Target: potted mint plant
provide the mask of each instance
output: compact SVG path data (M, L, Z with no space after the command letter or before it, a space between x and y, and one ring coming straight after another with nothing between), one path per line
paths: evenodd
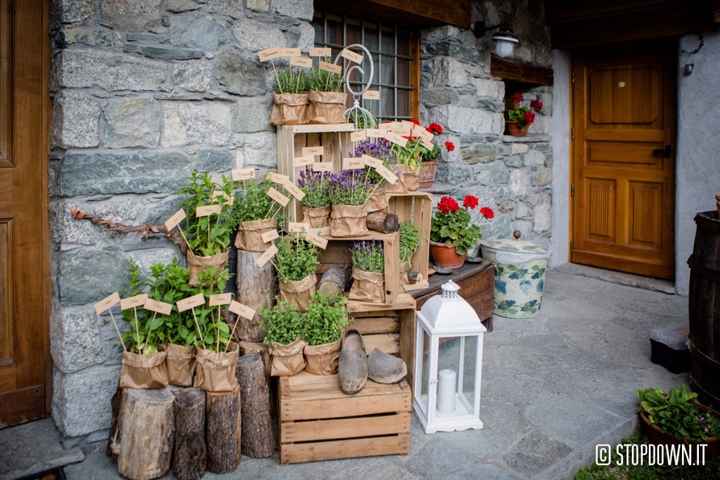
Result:
M271 376L291 376L301 372L305 367L305 362L303 351L306 344L302 336L304 332L305 315L284 300L280 300L273 308L265 308L261 311L265 332L264 343L268 346L268 350L271 357Z
M320 293L315 293L305 317L303 336L307 344L304 349L304 353L307 364L306 371L318 375L332 375L337 372L339 355L341 347L341 340L343 332L348 323L348 316L344 297L340 295L327 296Z
M280 239L276 244L278 251L276 255L275 263L280 283L280 296L292 306L301 311L307 311L312 297L315 292L316 280L316 270L319 262L317 248L296 234L291 234Z
M235 246L241 250L255 252L264 252L271 244L262 239L263 234L277 229L278 223L276 216L279 211L277 204L266 194L271 187L280 189L268 180L259 181L251 180L243 183L244 187L236 196L233 212L238 229L235 240Z

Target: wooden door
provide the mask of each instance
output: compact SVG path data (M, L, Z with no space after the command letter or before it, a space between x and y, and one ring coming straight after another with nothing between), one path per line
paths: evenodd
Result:
M48 304L47 135L47 6L45 0L0 0L0 427L45 416L49 373L48 336Z
M571 261L603 268L668 279L674 276L674 163L675 141L675 47L660 50L608 47L601 53L579 55L573 66L573 170L571 187L573 228L571 247Z

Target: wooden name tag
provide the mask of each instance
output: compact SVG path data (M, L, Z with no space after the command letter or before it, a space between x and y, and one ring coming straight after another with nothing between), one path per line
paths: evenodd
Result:
M333 166L332 162L316 162L311 165L313 166L312 167L313 171L320 172L332 172L333 170Z
M167 220L164 224L166 231L169 232L173 230L178 225L186 218L186 214L184 209L180 209Z
M266 176L266 178L270 180L272 182L278 184L283 184L289 182L289 180L288 176L274 172L268 172Z
M256 312L251 308L243 304L236 301L232 301L229 307L229 311L235 314L248 320L252 320L254 317Z
M164 315L170 315L172 308L172 304L167 303L148 298L143 307L147 310Z
M242 168L234 169L231 172L231 176L233 181L242 181L249 180L255 178L256 174L255 172L255 168L251 167L246 168Z
M295 157L294 160L294 167L305 167L312 164L314 161L314 157L312 156L303 156L301 157Z
M365 163L361 157L349 157L343 159L343 170L352 170L361 169L365 167Z
M295 66L297 66L303 68L312 68L312 59L309 57L299 56L295 56L290 58L290 65Z
M177 301L176 303L179 312L183 312L204 304L205 300L203 294L199 294Z
M331 55L331 48L314 47L316 48L311 48L309 51L309 56L312 57L330 57Z
M276 246L273 243L268 249L255 259L256 266L262 267L276 255L278 251Z
M198 206L195 213L196 217L204 217L215 214L218 214L222 212L222 205L216 204L211 205Z
M380 92L377 90L367 90L363 95L363 99L368 100L380 100Z
M311 243L324 250L327 247L328 241L327 239L319 236L313 231L307 231L305 235L306 240Z
M299 201L303 200L305 196L305 192L303 191L293 183L289 180L282 185L289 193Z
M279 204L283 207L287 206L289 202L289 198L278 191L271 187L266 191L266 195Z
M105 312L120 302L121 300L118 292L115 292L95 304L95 309L97 316Z
M331 63L321 61L319 64L319 69L331 73L339 75L342 73L342 66Z
M223 293L219 294L210 295L209 300L209 306L216 306L227 305L231 303L232 299L232 293Z
M340 55L344 58L352 62L357 64L361 64L363 60L363 55L361 54L356 53L346 48L341 51Z
M383 135L385 139L402 147L405 147L407 144L407 139L406 139L400 135L394 132L387 132Z
M121 310L125 310L139 307L144 306L148 298L147 294L141 294L120 300Z
M308 224L300 222L288 222L288 232L291 233L300 233L305 232L308 228Z
M211 199L213 200L223 199L228 205L233 205L234 203L234 196L227 194L222 191L216 190L212 192Z
M261 238L264 243L269 243L278 238L279 236L277 230L269 230L261 235Z
M364 140L367 138L367 134L365 130L361 130L359 131L351 132L350 135L350 140L353 142L359 142Z

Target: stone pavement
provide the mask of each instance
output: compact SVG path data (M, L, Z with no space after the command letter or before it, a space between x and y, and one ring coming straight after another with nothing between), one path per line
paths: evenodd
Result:
M481 415L486 427L482 430L425 435L414 419L410 454L406 457L382 457L279 466L276 458L260 460L244 458L237 472L226 475L206 475L208 479L332 479L344 480L455 479L514 480L522 479L559 480L572 477L575 471L592 460L595 444L616 442L633 431L636 424L634 391L641 387L659 386L665 388L687 381L685 375L674 375L650 362L648 334L652 328L687 321L687 298L618 285L600 280L559 272L549 272L545 302L539 316L532 320L495 319L495 331L486 336ZM65 468L68 479L79 480L118 478L114 467L102 453L95 453L84 462Z

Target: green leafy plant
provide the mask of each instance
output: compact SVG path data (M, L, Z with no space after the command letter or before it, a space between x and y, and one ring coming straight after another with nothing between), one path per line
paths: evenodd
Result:
M147 325L149 316L149 312L140 307L132 309L124 310L122 313L123 320L130 325L130 329L126 331L122 335L124 344L129 351L139 354L150 354L158 352L161 342L159 336L148 330ZM147 285L147 281L142 275L141 269L137 263L130 259L128 268L129 276L128 284L126 288L122 293L123 299L141 294Z
M178 312L175 302L192 295L195 290L189 284L189 274L187 269L180 265L175 258L170 264L155 263L150 267L151 277L149 281L149 298L173 305L171 312L168 316L153 314L148 323L148 330L158 336L160 343L172 343L182 345L196 345L197 338L191 312Z
M289 235L282 238L275 243L278 250L276 256L275 263L279 278L284 281L298 281L303 279L310 275L314 275L319 262L317 248L310 243L296 235Z
M373 241L361 241L359 242L355 242L352 249L352 258L353 266L364 271L381 273L384 272L384 255L382 243Z
M193 253L202 256L211 256L225 251L229 248L231 236L237 225L230 202L234 194L234 184L230 178L223 177L220 184L215 183L207 172L193 171L188 183L180 189L179 193L185 196L182 205L187 215L187 227L184 229L189 246ZM201 217L196 216L197 207L214 204L222 207L220 213Z
M302 337L304 329L305 315L293 307L286 300L280 300L273 308L265 308L260 312L265 330L264 342L267 344L274 343L285 345L289 344Z
M320 345L336 341L341 338L343 330L348 324L348 316L344 297L340 295L332 296L327 296L318 292L314 294L306 315L304 330L304 337L309 345Z
M399 246L401 263L409 263L417 250L420 241L418 228L415 224L408 222L400 224Z
M341 75L316 68L314 68L307 77L307 86L309 90L323 92L342 92L344 88Z
M695 441L702 441L712 437L720 436L720 419L711 413L702 411L696 403L697 394L688 390L687 386L683 385L666 392L658 388L642 389L637 392L640 404L640 411L645 414L649 421L663 431L681 439L687 439Z
M464 198L462 209L454 198L446 196L441 198L437 210L434 214L432 219L431 234L431 240L435 242L454 246L458 254L463 255L476 244L481 237L481 232L480 227L472 223L469 211L477 206L477 198L473 196L469 195Z
M224 352L231 339L229 326L224 320L222 313L222 307L212 307L208 305L207 300L211 295L223 293L230 273L224 269L218 269L214 267L209 267L199 273L198 280L198 285L191 294L195 295L201 293L206 297L206 303L194 309L195 316L199 324L201 336L198 340L197 345L203 348L218 352ZM193 312L189 312L191 316Z
M274 91L280 94L284 94L288 93L293 94L302 93L307 91L309 85L308 76L302 68L298 67L293 68L289 66L284 68L275 70L275 80Z
M251 180L244 183L244 188L238 191L235 201L233 211L233 216L236 223L270 218L274 211L278 208L276 203L267 195L267 191L272 187L280 190L280 187L275 185L270 180L265 180L259 181Z

